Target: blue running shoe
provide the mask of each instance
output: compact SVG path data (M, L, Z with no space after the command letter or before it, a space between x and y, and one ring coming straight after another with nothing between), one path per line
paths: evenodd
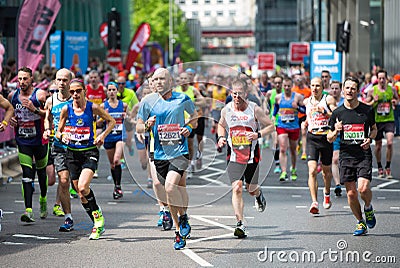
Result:
M367 234L368 230L367 231L367 227L364 221L362 220L361 222L360 220L356 226L356 230L353 232L353 236L359 236Z
M164 214L163 216L163 220L162 225L164 230L171 230L171 229L173 225L173 220L171 215L169 211L164 211L163 214Z
M59 231L62 232L69 232L73 230L74 229L73 225L74 227L73 221L72 219L68 217L65 221L63 225L60 226Z
M163 216L163 211L159 211L158 216L159 214L159 220L158 218L157 226L162 226L163 222L163 218L164 214Z
M366 226L367 224L368 228L372 228L371 229L375 227L376 223L376 218L374 214L374 211L371 205L371 208L368 210L364 209L365 214L366 218Z
M276 174L278 174L282 172L282 171L279 165L277 166L276 166L273 172Z
M185 238L189 235L191 231L191 227L188 221L188 217L187 214L185 214L179 217L179 226L180 234Z
M185 247L186 243L185 239L180 235L178 231L175 232L176 236L174 242L174 248L175 250L179 250Z

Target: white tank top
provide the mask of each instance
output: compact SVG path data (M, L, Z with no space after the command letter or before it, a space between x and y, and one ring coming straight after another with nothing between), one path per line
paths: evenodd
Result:
M327 104L326 97L327 95L324 94L321 99L320 101L317 101L314 96L311 96L306 106L306 111L308 122L308 131L313 134L316 135L325 135L328 133L329 127L329 116L326 114L322 113L318 111L318 107L322 107L325 111L330 111L330 109Z
M238 111L234 110L232 101L226 105L226 120L229 131L228 136L228 143L232 150L231 151L230 161L240 163L242 164L253 163L254 157L255 148L257 144L258 140L249 141L246 137L246 132L256 132L258 129L258 124L256 120L254 115L256 103L249 102L246 110L242 111Z

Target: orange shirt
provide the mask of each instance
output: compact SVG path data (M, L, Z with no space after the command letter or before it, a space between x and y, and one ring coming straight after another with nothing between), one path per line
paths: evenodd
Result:
M304 99L309 97L311 96L311 92L310 88L306 87L305 87L301 89L297 86L295 86L292 88L292 92L298 93L304 96ZM307 115L303 113L300 113L299 111L298 116L300 118L301 118Z

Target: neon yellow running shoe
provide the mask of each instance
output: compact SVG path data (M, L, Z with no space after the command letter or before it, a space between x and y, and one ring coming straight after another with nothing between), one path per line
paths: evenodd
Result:
M48 214L47 207L47 197L41 197L40 195L40 201L39 199L40 207L40 217L41 219L45 219L46 218Z
M25 213L21 215L21 221L24 222L30 223L31 222L35 222L34 218L32 217L34 216L32 210L32 208L26 208L26 209Z
M56 204L55 204L53 208L53 215L58 216L56 217L61 217L65 215L65 214L62 209L60 205Z

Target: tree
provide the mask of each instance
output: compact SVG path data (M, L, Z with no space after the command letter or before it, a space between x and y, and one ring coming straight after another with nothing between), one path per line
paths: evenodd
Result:
M133 15L131 20L132 29L136 29L143 22L149 23L151 27L151 32L150 41L158 42L163 48L167 48L167 46L169 39L169 0L148 0L144 1L138 0L132 0L133 10ZM191 44L190 40L191 40L186 23L186 19L181 9L173 3L174 7L173 17L174 25L173 30L175 41L176 39L175 45L181 42L181 47L180 58L185 62L198 60L199 56L195 49Z

